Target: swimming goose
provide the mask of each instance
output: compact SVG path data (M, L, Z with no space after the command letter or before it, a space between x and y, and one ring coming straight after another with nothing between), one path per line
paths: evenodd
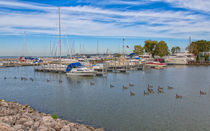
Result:
M177 94L176 95L176 99L181 99L183 97Z

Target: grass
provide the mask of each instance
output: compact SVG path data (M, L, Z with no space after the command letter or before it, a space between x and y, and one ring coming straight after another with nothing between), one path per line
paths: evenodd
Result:
M55 114L51 115L52 118L56 120L57 118L58 120L58 118L57 114Z

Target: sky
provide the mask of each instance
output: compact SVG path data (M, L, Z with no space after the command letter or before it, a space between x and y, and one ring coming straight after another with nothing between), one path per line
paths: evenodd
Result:
M210 0L0 0L0 56L19 56L23 55L40 56L59 55L58 48L58 6L61 6L61 21L62 43L62 55L66 55L69 50L74 53L104 53L106 52L111 53L122 52L122 39L125 38L125 45L130 46L124 51L127 53L132 52L134 45L144 45L144 41L149 39L158 41L162 40L166 41L169 47L180 46L184 50L189 43L189 36L191 36L193 41L202 39L209 40L210 32ZM24 32L26 32L25 38L24 36Z

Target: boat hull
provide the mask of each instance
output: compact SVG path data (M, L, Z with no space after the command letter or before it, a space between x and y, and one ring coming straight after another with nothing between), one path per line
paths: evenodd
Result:
M96 76L96 72L69 72L65 74L68 76Z

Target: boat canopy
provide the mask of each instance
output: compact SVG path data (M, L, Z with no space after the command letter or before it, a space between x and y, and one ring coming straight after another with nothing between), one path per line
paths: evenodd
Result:
M81 67L83 65L79 62L75 62L77 63L72 63L67 66L66 71L67 72L71 71L73 67L74 68Z

